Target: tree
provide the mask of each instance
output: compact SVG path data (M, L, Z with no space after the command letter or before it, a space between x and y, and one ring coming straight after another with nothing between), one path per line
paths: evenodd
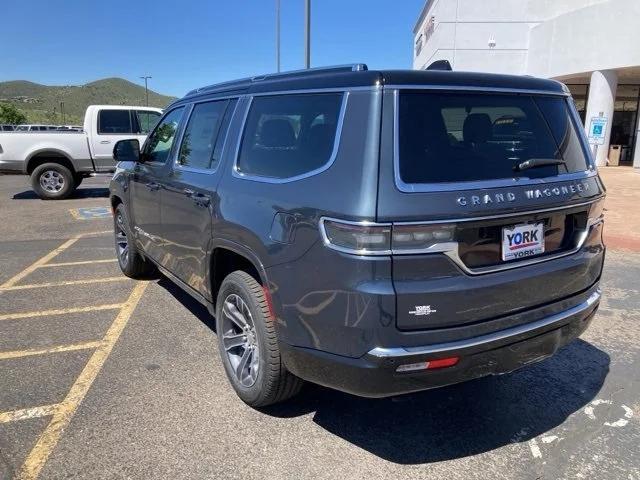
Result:
M13 105L6 103L0 103L0 123L5 124L17 125L26 123L27 119L26 115Z

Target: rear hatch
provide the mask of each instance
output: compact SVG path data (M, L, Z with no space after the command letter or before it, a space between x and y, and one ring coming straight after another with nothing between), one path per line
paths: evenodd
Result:
M588 151L571 99L562 92L428 90L408 88L385 92L385 124L394 126L383 128L378 221L393 223L393 276L397 297L397 327L404 330L458 327L543 305L573 295L590 287L600 275L599 262L566 262L581 247L595 218L600 216L603 187L588 161Z

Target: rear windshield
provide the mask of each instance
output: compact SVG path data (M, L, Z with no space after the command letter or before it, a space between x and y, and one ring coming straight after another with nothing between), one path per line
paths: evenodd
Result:
M484 94L404 91L399 94L399 125L398 140L400 177L404 183L440 183L515 178L540 178L587 170L587 164L575 126L571 119L566 100L560 97L505 94ZM559 160L562 164L541 166L517 171L517 165L530 159Z

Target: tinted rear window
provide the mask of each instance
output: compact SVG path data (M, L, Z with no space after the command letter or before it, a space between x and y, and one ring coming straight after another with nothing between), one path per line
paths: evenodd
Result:
M102 110L99 112L98 123L98 134L127 134L133 132L130 115L128 110Z
M238 171L251 175L282 179L293 177L319 169L329 162L333 151L343 95L339 93L287 95L257 97L253 99L247 121L237 165Z
M587 164L576 129L564 98L525 95L426 92L401 92L399 99L399 174L404 183L439 183L501 179L518 177L540 178L587 170ZM565 164L540 167L516 172L513 167L529 159L542 159L563 160Z

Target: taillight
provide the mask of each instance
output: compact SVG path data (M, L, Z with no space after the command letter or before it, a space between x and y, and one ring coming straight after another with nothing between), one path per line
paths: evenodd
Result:
M432 225L409 225L393 226L392 231L392 249L393 253L410 253L427 252L437 250L444 244L448 244L454 240L455 224L434 224Z
M320 223L320 228L325 244L331 248L348 253L363 255L381 255L409 253L433 252L451 249L451 242L454 242L455 224L398 225L364 222L349 222L333 219L323 218Z
M343 252L365 255L382 255L391 253L391 225L383 224L379 224L347 222L331 219L323 218L320 223L320 228L325 244L330 247Z

